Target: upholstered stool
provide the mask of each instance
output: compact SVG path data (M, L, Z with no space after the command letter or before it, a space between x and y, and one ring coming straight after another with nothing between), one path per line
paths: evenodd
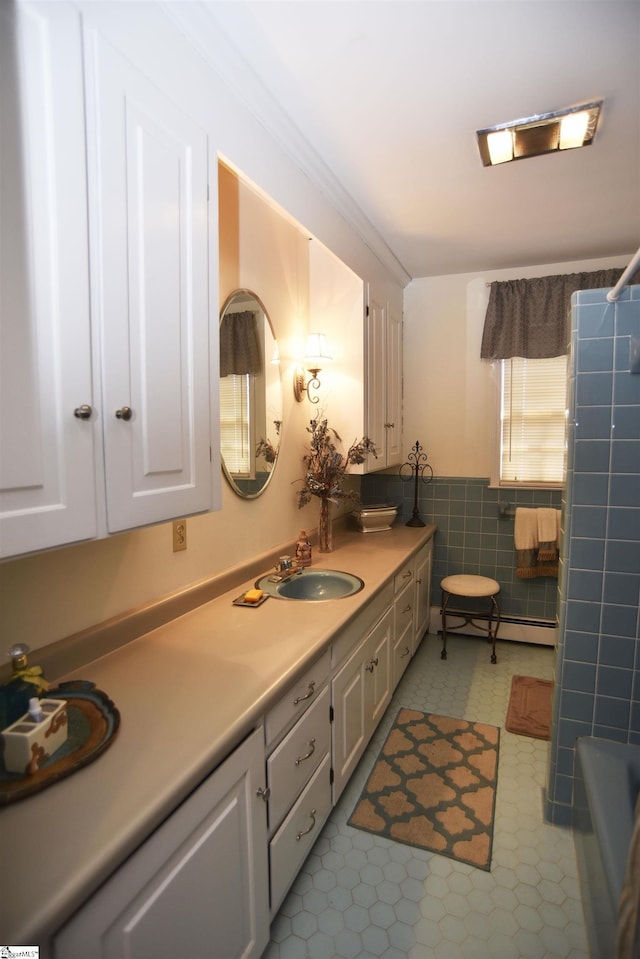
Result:
M494 579L478 575L457 574L446 577L441 581L442 597L442 633L443 645L440 658L446 659L447 615L463 619L462 623L449 629L449 631L458 630L469 624L487 633L489 641L492 645L491 663L497 663L495 646L500 620L500 608L496 597L500 590L500 584ZM450 608L449 604L452 596L476 599L486 598L490 601L488 611L456 609Z

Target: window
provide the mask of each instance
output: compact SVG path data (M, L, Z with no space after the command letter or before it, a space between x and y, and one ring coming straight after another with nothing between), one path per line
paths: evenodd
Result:
M254 407L253 398L254 377L249 374L231 374L220 378L220 436L221 450L225 465L229 473L235 478L252 478L254 471L254 463L252 453L254 448L252 411Z
M560 486L564 483L566 431L567 356L560 356L547 359L528 359L516 357L499 361L500 375L500 406L498 475L492 478L492 485L515 486Z

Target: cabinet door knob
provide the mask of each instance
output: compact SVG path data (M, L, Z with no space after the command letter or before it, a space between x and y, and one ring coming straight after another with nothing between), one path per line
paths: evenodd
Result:
M315 808L310 811L311 823L308 828L300 831L296 836L296 841L300 841L303 836L306 835L312 831L316 824L316 818L315 820L316 812Z
M373 672L374 667L378 666L379 661L378 657L374 657L376 658L371 659L369 663L365 667L367 671L372 672Z
M266 802L270 796L270 787L261 787L256 790L256 795L261 798Z
M303 762L309 758L314 754L315 750L316 739L312 738L307 744L308 748L308 752L304 755L299 757L295 759L295 765L298 766Z
M400 659L405 658L410 652L409 646L405 646L404 650L403 651L400 655Z
M395 427L395 423L393 422L388 422L384 424L384 427L388 429L392 429Z
M90 419L93 411L91 406L87 404L84 404L74 409L74 416L79 419L86 420Z
M120 410L116 410L115 414L116 418L123 420L128 421L132 418L133 412L131 408L127 406L123 406Z
M404 614L411 611L412 607L411 608L411 604L407 604L402 611L402 614Z

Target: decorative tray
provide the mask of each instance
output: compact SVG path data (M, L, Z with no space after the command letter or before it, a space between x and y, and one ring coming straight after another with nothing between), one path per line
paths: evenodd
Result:
M47 692L47 698L67 700L68 740L33 775L28 776L7 772L0 751L0 806L24 798L49 786L95 760L111 744L120 724L120 714L109 698L91 682L79 680L61 683Z
M265 592L261 598L256 602L248 602L244 600L244 594L243 594L232 601L232 605L252 608L256 608L260 606L269 598L269 594Z

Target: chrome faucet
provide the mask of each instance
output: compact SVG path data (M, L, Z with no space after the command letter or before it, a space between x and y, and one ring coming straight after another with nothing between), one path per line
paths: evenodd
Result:
M302 568L295 565L291 557L289 556L282 556L276 564L275 569L276 575L269 578L273 582L285 582L294 576L299 574L302 572Z

